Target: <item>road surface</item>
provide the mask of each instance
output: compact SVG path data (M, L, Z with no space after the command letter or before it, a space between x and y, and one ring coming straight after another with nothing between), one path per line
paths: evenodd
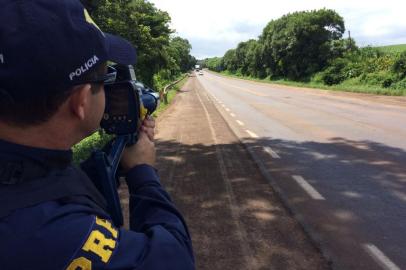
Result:
M186 219L192 236L196 257L197 269L209 270L284 269L384 269L391 270L406 269L406 98L376 96L302 89L264 84L222 77L205 71L204 75L191 77L169 108L157 121L157 165L162 181ZM123 210L128 210L125 193L121 191Z
M235 134L239 137L285 204L293 213L321 250L326 258L332 262L333 269L406 269L406 97L387 97L296 88L272 85L222 77L205 71L204 75L196 77L201 87L201 95L207 94Z
M193 76L177 95L174 103L157 121L157 143L158 168L162 181L187 221L192 237L196 258L196 270L264 270L273 269L277 270L290 269L329 269L328 263L298 223L284 206L239 139L232 131L217 109L215 104Z

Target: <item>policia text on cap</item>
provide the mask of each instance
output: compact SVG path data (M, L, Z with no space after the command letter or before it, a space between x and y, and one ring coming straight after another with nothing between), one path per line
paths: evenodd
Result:
M132 77L118 76L131 69L130 65L136 62L135 50L130 43L119 37L101 32L78 0L40 0L24 1L0 0L0 239L0 270L19 269L194 269L194 260L190 237L184 220L161 185L155 168L155 150L153 140L155 123L151 117L144 117L147 112L146 99L132 88ZM120 217L112 217L113 210L99 181L104 174L92 174L92 181L85 172L72 165L71 146L98 129L103 118L102 126L118 136L113 148L121 141L121 146L131 142L137 142L123 151L120 164L126 179L130 195L130 230L120 229ZM106 66L107 61L118 63L115 68ZM111 121L116 115L120 121Z

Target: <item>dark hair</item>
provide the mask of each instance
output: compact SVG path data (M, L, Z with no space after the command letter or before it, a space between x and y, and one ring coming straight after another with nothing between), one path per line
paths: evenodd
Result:
M35 95L27 99L15 101L7 91L0 88L0 120L8 124L21 127L31 126L43 123L50 119L57 111L60 106L69 98L72 93L73 86L64 86L58 87L57 91L50 91L45 95ZM98 65L93 71L88 74L84 75L84 81L88 80L90 81L99 78L105 74L106 70L106 63ZM101 89L100 85L92 84L92 93L96 93Z

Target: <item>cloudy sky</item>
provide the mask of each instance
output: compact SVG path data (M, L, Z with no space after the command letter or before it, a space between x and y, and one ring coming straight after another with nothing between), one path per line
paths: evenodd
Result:
M172 28L176 30L176 35L187 38L192 45L192 55L199 59L216 56L223 56L228 49L235 48L239 42L258 37L268 22L290 12L326 8L334 9L344 18L346 29L351 31L351 35L360 46L375 45L406 44L406 0L371 0L367 1L361 0L281 0L277 1L269 0L158 0L148 0L156 5L156 7L169 13L172 19Z

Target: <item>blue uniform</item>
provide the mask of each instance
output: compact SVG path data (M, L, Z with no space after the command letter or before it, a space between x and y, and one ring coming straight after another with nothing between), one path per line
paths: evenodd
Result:
M174 269L181 270L194 269L194 262L190 236L182 217L161 185L155 170L147 165L138 166L130 170L126 178L130 194L130 230L115 228L104 208L103 199L83 172L71 164L71 152L38 149L0 141L0 270L49 269L67 269L71 270L86 269ZM24 172L26 161L35 164L29 173Z

